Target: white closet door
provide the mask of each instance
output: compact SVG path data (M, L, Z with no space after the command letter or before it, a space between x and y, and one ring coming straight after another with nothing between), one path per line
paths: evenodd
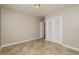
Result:
M62 43L62 21L61 17L54 17L47 19L46 24L46 35L47 37L46 36L47 40L59 43Z
M58 43L62 43L62 18L60 17L56 17L53 19L54 23L54 27L53 28L55 32L54 35L55 33L54 37L55 35L55 40L54 41Z
M53 32L52 34L53 26L52 19L48 19L46 23L46 39L50 41L52 41L53 37Z
M53 31L52 26L52 21L50 21L52 20L48 21L48 39L51 40L52 40L52 29Z

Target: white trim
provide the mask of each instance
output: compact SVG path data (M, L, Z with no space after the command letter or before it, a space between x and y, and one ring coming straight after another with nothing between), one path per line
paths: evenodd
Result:
M79 51L79 49L74 47L72 47L68 45L62 44L62 46L63 46L76 51Z
M40 38L33 38L35 39L30 39L22 41L12 43L4 45L3 44L0 48L6 47L11 45L18 44L30 41L35 40Z
M5 45L2 45L0 48L0 49L4 47L10 46L11 45L18 44L30 41L35 40L40 38L34 38L36 39L31 39L23 41L21 41L9 44ZM79 49L74 47L69 46L64 44L58 43L60 42L51 41L52 42L56 42L54 43L60 44L60 45L73 50L78 51L79 51ZM50 41L50 40L45 39L48 41Z
M71 47L71 46L58 42L52 41L50 42L53 42L59 44L60 44L60 45L73 50L75 51L79 51L79 49L74 47ZM51 41L50 40L45 39L48 41Z
M46 39L46 41L49 41L55 43L62 45L60 42L49 40Z

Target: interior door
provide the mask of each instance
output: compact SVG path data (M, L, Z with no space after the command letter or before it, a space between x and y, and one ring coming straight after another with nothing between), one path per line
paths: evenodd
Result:
M53 18L54 24L53 22L54 26L53 28L54 30L54 34L55 38L54 41L58 43L62 43L62 18L60 17L55 17Z
M47 29L46 27L47 32L46 30L47 34L47 40L59 43L62 43L62 18L60 17L53 17L49 19L48 18L46 22L47 26L46 24Z
M50 41L52 41L53 37L53 33L52 29L53 31L53 26L52 19L48 19L46 23L46 39Z

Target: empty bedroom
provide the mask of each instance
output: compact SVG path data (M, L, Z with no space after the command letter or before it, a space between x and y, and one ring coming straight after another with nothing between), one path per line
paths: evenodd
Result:
M79 55L79 5L77 4L0 4L0 55Z

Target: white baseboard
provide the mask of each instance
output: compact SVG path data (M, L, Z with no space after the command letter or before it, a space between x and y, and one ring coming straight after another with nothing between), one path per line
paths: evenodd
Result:
M6 47L12 45L18 44L30 41L35 40L40 38L33 38L35 39L30 39L22 41L16 42L10 44L2 45L0 48Z
M79 51L79 49L74 47L72 47L68 45L61 43L53 41L50 41L58 44L60 44L60 45L73 50L78 51ZM49 41L51 40L46 40Z
M11 45L18 44L30 41L38 39L41 39L39 38L36 38L32 39L21 41L9 44L5 45L2 45L0 48L0 49L4 47L10 46ZM66 45L62 43L54 42L61 45L67 48L77 51L79 51L79 49L74 47L72 47L68 45ZM51 40L46 40L49 41ZM55 41L50 41L53 42Z
M62 43L54 41L49 40L45 39L47 41L53 42L58 44L62 44Z
M76 51L79 51L79 49L74 47L72 47L68 45L62 44L62 46L63 46Z

